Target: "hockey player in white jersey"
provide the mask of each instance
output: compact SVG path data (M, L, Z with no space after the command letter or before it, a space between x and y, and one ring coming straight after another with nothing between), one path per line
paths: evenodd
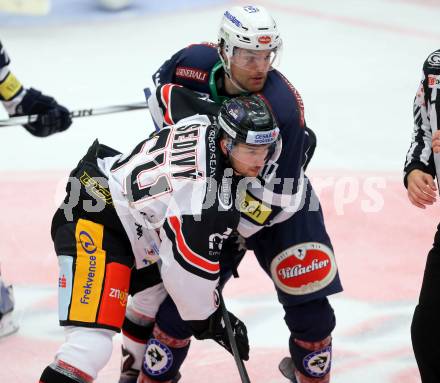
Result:
M40 383L91 383L110 358L113 335L121 330L128 294L132 294L131 313L139 320L154 322L159 306L169 296L175 303L180 315L197 339L212 339L231 351L219 308L218 286L221 263L226 254L222 253L222 244L237 227L240 215L238 208L240 191L246 187L247 177L255 177L269 159L279 153L281 144L279 130L271 113L263 100L256 96L238 97L225 103L216 117L198 115L181 120L178 124L163 129L137 145L131 153L124 155L95 141L86 155L71 173L65 201L55 215L52 224L52 236L59 262L59 318L66 331L66 341L57 352L54 362L43 371ZM178 380L178 369L189 348L189 339L177 339L170 336L156 322L147 341L147 353L150 357L143 364L139 382L174 382ZM233 315L229 313L241 358L248 359L249 348L245 325Z

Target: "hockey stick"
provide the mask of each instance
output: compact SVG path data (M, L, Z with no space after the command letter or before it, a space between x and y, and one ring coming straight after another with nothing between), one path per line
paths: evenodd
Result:
M118 105L103 107L83 109L74 110L70 112L71 118L87 117L121 112L132 111L142 109L147 109L148 107L147 102L137 102L139 103L134 103L122 105ZM6 120L0 120L0 127L4 127L22 125L23 125L37 121L38 115L26 115L22 116L12 117Z
M0 11L5 12L25 14L32 15L45 15L49 13L50 7L50 0L0 0Z
M221 292L219 292L220 301L220 305L224 322L229 340L233 353L234 358L241 378L242 383L251 383L246 369L243 361L240 357L232 327L229 317L229 315L225 305L223 297Z

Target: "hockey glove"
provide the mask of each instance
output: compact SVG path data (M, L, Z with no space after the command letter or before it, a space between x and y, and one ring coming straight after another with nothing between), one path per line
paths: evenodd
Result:
M220 308L219 308L209 317L203 321L188 321L188 323L191 328L196 339L202 340L205 339L212 339L223 347L232 354L232 351L227 332ZM239 352L240 358L247 361L249 358L249 343L245 324L234 315L232 313L228 312L229 317L237 346Z
M58 104L54 98L44 95L40 91L30 88L27 91L23 98L22 102L18 105L16 115L27 115L38 114L39 116L36 122L24 125L25 129L29 131L32 135L40 137L45 137L55 133L64 131L71 125L72 121L69 112L65 107Z

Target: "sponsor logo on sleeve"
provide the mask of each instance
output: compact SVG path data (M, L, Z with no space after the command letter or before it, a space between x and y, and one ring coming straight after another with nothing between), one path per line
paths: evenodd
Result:
M175 73L176 77L177 77L189 80L193 80L204 83L208 82L209 74L208 72L197 68L190 67L178 66Z
M244 198L240 204L240 210L242 214L243 214L260 225L262 225L266 222L270 215L272 211L271 206L266 205L253 197L247 192Z
M109 188L100 184L97 180L90 176L87 172L83 171L83 173L80 178L80 181L85 187L88 190L89 194L103 201L109 205L113 205L111 194Z
M313 242L309 242L290 247L275 257L271 263L271 273L273 281L280 290L292 295L303 295L312 293L321 290L330 284L336 276L337 268L335 258L332 250L328 247L322 244Z
M227 239L230 235L232 231L232 229L231 228L227 228L225 232L221 234L219 233L214 233L209 236L209 255L220 255L223 243L223 241Z
M233 198L231 188L231 182L232 182L227 171L229 169L225 169L225 176L222 178L220 186L218 188L217 194L219 205L223 211L227 211L231 209L233 205Z

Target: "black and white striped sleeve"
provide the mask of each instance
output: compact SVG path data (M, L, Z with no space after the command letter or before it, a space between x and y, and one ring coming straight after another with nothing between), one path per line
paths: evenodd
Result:
M26 91L23 87L19 81L10 70L9 67L10 60L3 46L0 41L0 100L3 104L7 111L10 116L16 113L16 109L22 100L24 95L25 95Z
M440 92L437 96L437 92L440 87L440 49L430 55L426 60L423 67L423 76L415 97L413 109L414 121L414 126L410 148L407 153L404 170L404 182L407 187L407 176L413 169L418 169L435 176L435 171L432 148L432 134L433 128L437 130L440 126L433 127L431 124L440 124L440 122L437 117L440 107Z

